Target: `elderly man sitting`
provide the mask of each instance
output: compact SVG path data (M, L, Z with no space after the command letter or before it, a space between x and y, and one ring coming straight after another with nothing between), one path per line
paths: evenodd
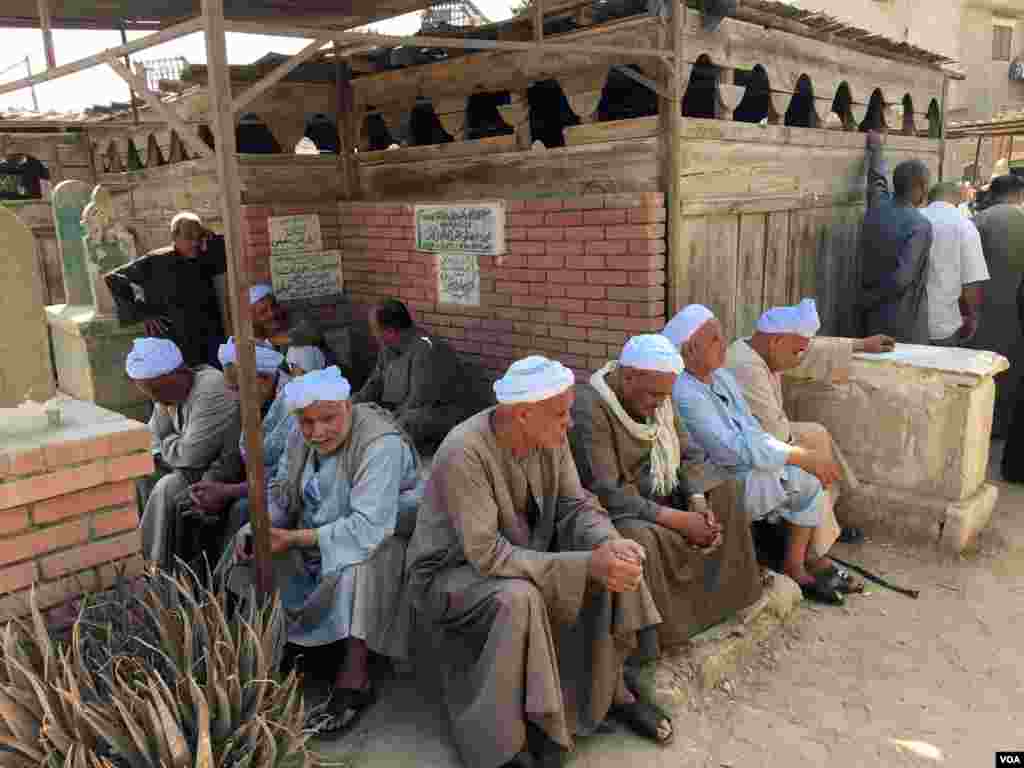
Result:
M344 640L344 655L330 700L314 714L312 726L320 736L335 736L348 729L375 698L369 674L368 653L405 657L408 637L407 613L401 610L405 540L393 534L415 512L418 456L409 438L380 407L350 403L350 385L335 366L291 380L283 390L287 409L296 415L299 429L292 431L269 495L275 579L289 618L288 642L301 646L322 646ZM227 568L232 554L236 565L249 563L248 528L243 528L220 568ZM244 594L252 580L249 567L230 568L229 587Z
M566 438L573 398L573 373L559 363L536 355L515 362L494 386L499 406L480 412L453 430L438 449L410 548L408 572L410 594L424 616L440 628L444 694L454 738L464 763L474 768L533 764L532 750L546 761L557 761L575 736L592 733L602 722L611 708L638 730L663 744L673 736L669 718L626 687L622 664L635 645L636 633L661 621L643 579L644 548L618 534L604 510L582 489Z
M189 554L182 551L186 529L183 511L190 506L189 489L198 481L238 482L239 462L240 413L238 399L226 386L221 372L210 366L186 367L178 346L170 339L144 338L135 341L126 361L126 373L155 405L149 424L153 439L153 451L159 477L148 496L141 521L144 557L165 568L173 566L174 557Z
M281 371L285 357L272 348L258 345L255 349L256 377L256 392L261 405L263 444L263 462L267 486L273 478L279 461L284 452L288 437L296 423L293 415L288 412L283 395L284 387L292 378ZM227 483L204 479L192 487L191 496L196 507L209 514L219 515L231 507L225 536L229 538L248 520L248 482ZM237 348L233 337L219 348L218 357L223 369L226 384L231 391L238 392ZM245 461L245 443L243 434L239 446L240 458Z
M296 346L311 346L317 348L325 357L325 363L320 368L335 361L324 339L322 329L317 321L309 314L288 312L278 301L270 284L260 283L250 287L249 296L254 338L284 353Z
M680 354L664 336L652 334L630 338L616 363L610 362L577 387L570 441L583 486L597 495L621 534L645 546L645 580L664 621L656 630L657 649L647 648L648 631L642 639L643 655L684 643L688 638L754 602L762 591L748 520L737 496L738 481L726 482L711 492L711 505L699 491L701 467L681 464L687 441L686 431L677 428L671 396L675 381L684 368Z
M820 323L814 299L806 299L796 306L772 308L760 317L753 337L737 339L727 349L725 366L733 374L751 411L764 430L784 442L798 445L833 456L841 470L840 481L826 489L825 522L818 530L826 538L812 540L812 554L824 557L839 532L833 508L841 490L847 492L858 487L857 479L825 427L817 423L791 421L785 411L782 380L785 372L787 383L798 392L848 382L852 357L855 352L880 353L893 351L895 342L891 337L880 335L862 339L816 337ZM844 528L840 540L850 544L864 537L857 528Z
M386 299L373 309L370 319L370 329L380 347L377 363L369 379L353 398L354 402L375 402L392 412L397 420L409 433L421 448L429 449L435 447L453 427L474 412L473 387L454 350L443 340L431 337L416 328L406 306L398 300Z
M681 345L686 369L674 385L673 400L691 439L691 457L705 463L705 481L710 481L740 477L744 484L744 504L752 521L782 519L785 523L788 537L783 570L801 586L805 597L840 605L850 584L826 561L809 557L809 543L824 517L824 490L839 478L840 469L828 453L781 441L763 429L752 414L733 375L723 369L726 349L721 325L706 306L690 305L672 319L663 332L673 344Z

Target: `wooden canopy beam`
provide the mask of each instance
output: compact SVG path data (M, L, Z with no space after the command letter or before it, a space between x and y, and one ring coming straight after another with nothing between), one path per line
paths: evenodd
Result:
M56 68L55 52L51 24L51 16L49 4L49 0L38 0L39 16L44 45L45 56L48 70Z
M62 66L52 68L42 73L15 81L0 84L0 95L13 92L45 82L57 79L104 64L112 57L116 58L194 33L202 30L202 19L197 17L123 45L108 49L99 53Z
M672 57L671 51L649 48L635 48L577 43L510 41L436 37L419 35L399 36L370 33L336 31L329 34L338 43L370 44L393 47L403 46L454 49L480 51L488 50L501 51L534 51L556 53L567 53L663 59ZM264 34L315 39L324 34L325 30L281 24L229 21L226 25L230 31L251 34Z
M330 37L319 37L289 59L276 67L260 80L251 86L231 102L231 110L233 114L237 114L272 87L318 52L326 45L332 42Z
M214 152L200 137L194 126L185 123L174 109L169 105L163 102L158 95L150 90L145 80L134 73L120 61L116 58L109 58L106 63L117 74L153 109L160 114L188 146L191 151L205 158L210 159L214 158Z
M249 299L249 277L242 263L241 193L231 96L231 84L227 58L223 0L202 0L202 21L205 32L211 114L217 140L216 163L227 258L229 299L238 351L239 383L243 430L247 458L246 462L250 518L253 532L257 591L262 597L270 597L274 588L271 566L270 525L267 509L260 408L256 393L255 352Z

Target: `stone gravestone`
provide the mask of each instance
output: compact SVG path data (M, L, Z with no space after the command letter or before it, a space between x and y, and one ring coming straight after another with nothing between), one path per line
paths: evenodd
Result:
M42 278L37 258L34 238L31 231L14 213L0 204L0 273L4 274L5 298L0 304L0 392L0 407L14 406L29 398L38 401L49 400L55 393L54 376L51 362L44 306Z
M83 210L89 204L91 195L89 185L79 180L67 180L58 184L52 192L51 201L54 223L61 261L61 265L67 305L91 305L93 301L89 275L87 270L85 248L83 240L84 232L81 221Z
M83 210L81 222L84 229L83 242L93 302L97 315L110 317L116 312L113 299L103 277L106 273L135 259L139 254L135 235L126 225L115 218L113 202L108 190L97 184L92 193L91 200Z
M146 335L142 325L122 326L116 318L113 299L103 278L105 273L136 258L138 250L135 236L126 224L116 217L109 193L101 186L96 186L80 215L81 249L86 294L84 303L51 306L45 309L51 330L58 382L61 390L79 399L94 402L103 407L143 421L147 419L148 406L145 399L124 373L124 361L134 339ZM62 242L62 254L66 263L68 251Z

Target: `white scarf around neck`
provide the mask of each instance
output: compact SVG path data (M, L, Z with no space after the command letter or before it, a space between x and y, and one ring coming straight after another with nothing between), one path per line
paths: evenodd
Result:
M651 467L654 494L658 496L669 496L678 486L678 471L681 461L681 447L675 424L673 405L669 397L657 409L653 423L647 424L638 423L627 413L616 395L606 383L606 377L620 366L613 360L591 376L590 382L627 431L638 440L651 443Z

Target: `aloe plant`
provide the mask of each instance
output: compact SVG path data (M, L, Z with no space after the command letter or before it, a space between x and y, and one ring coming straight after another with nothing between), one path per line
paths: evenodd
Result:
M0 630L0 768L307 768L310 758L303 732L304 704L297 674L276 680L284 643L284 620L279 600L260 605L254 599L229 619L225 590L205 588L190 574L151 573L135 593L122 582L108 598L87 597L67 641L55 642L50 635L32 594L30 619L11 621Z

